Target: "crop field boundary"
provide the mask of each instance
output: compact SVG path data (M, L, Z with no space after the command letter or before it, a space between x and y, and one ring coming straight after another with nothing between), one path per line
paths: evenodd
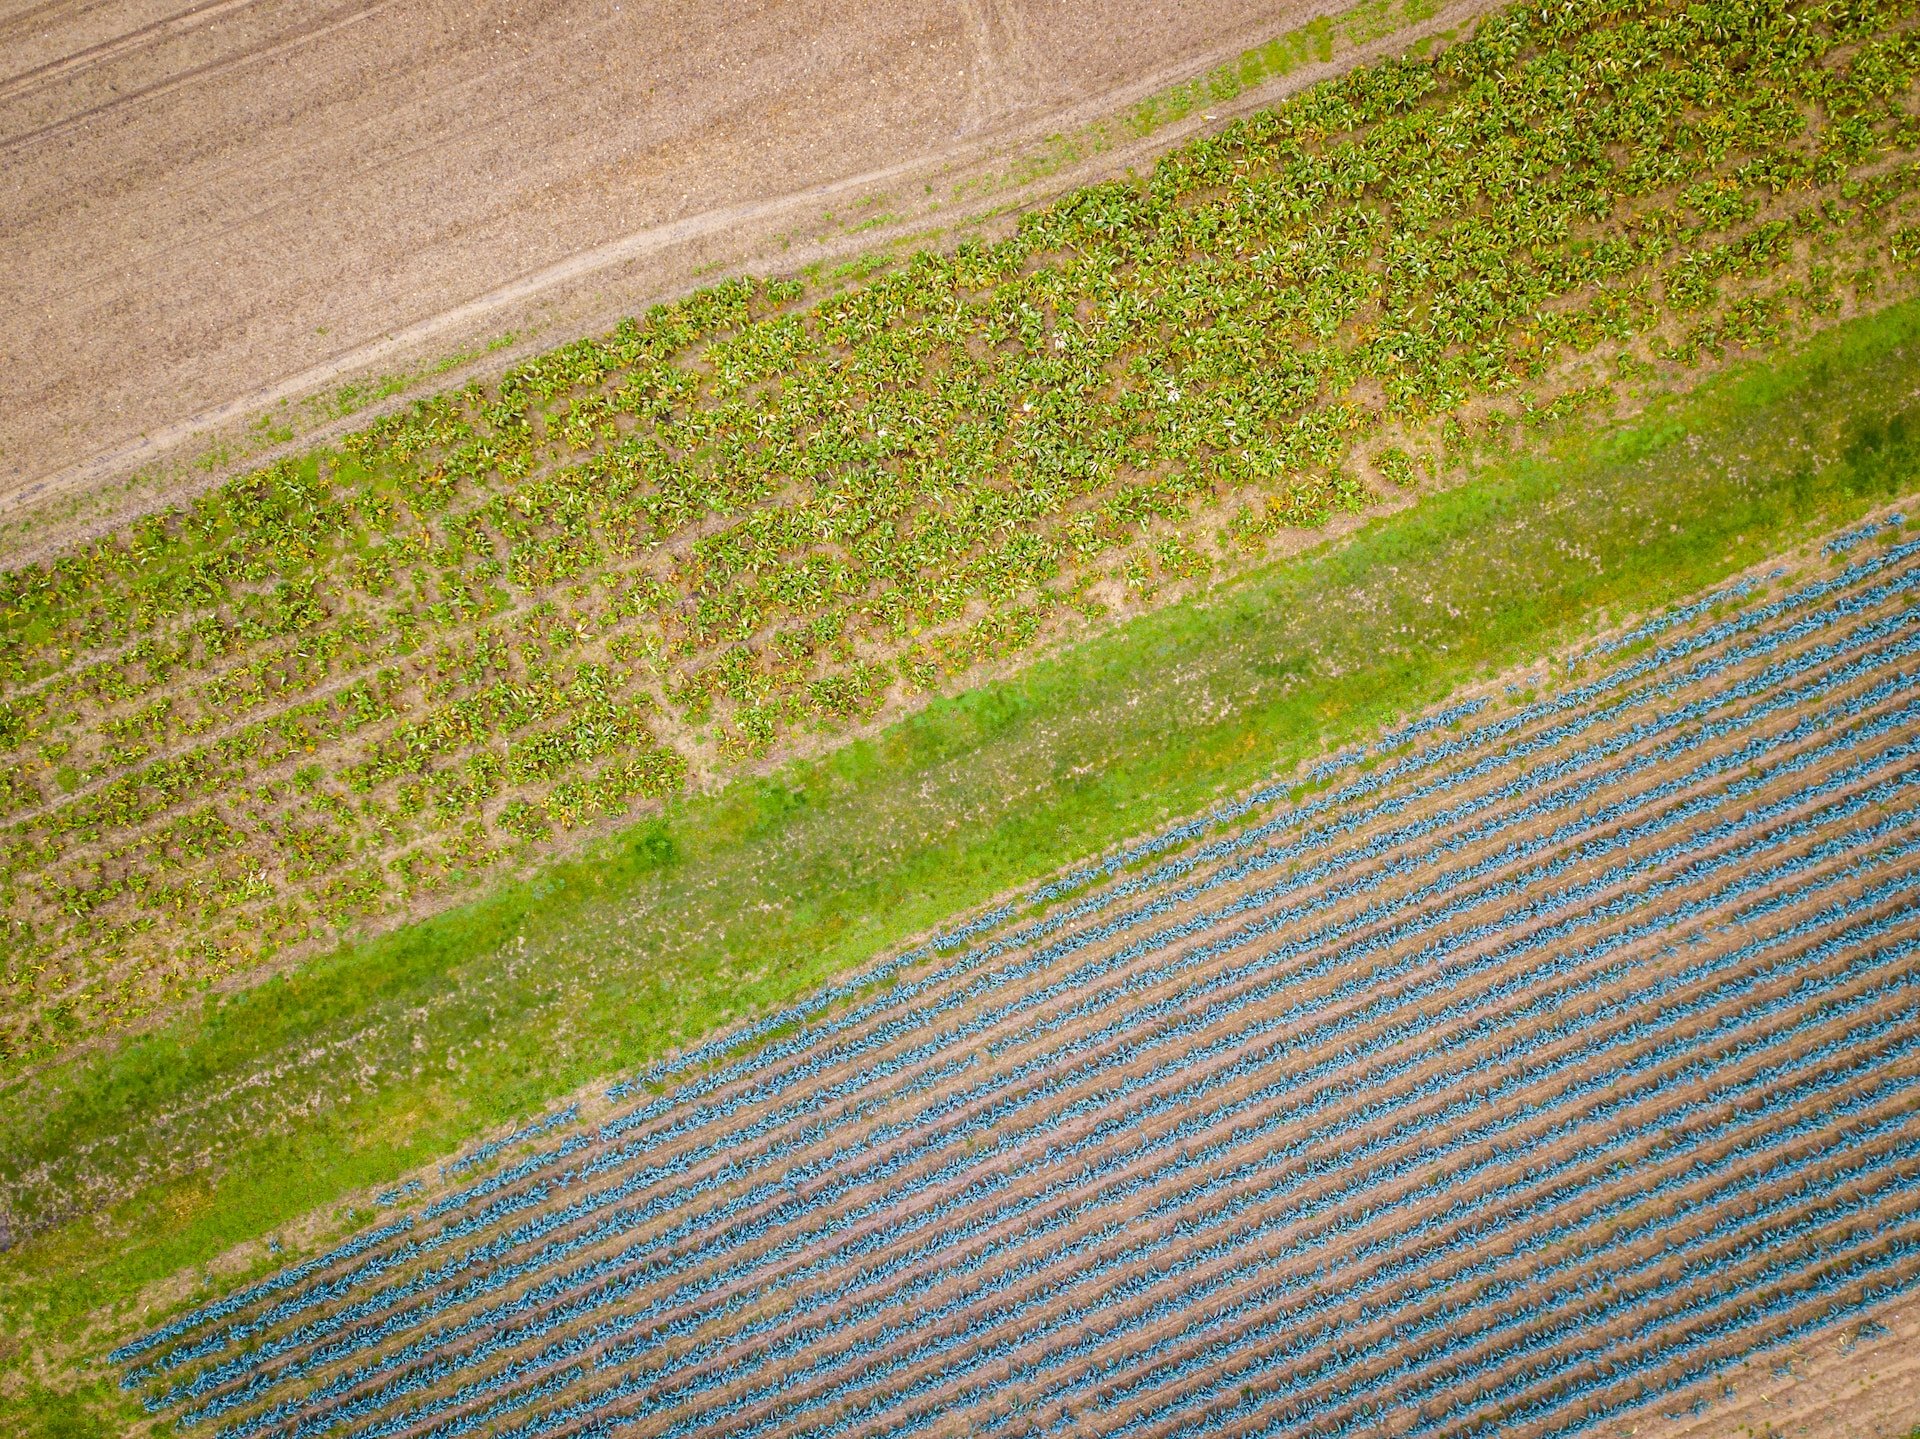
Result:
M117 1053L41 1074L7 1095L3 1150L27 1161L5 1175L20 1237L0 1263L9 1344L36 1362L7 1382L27 1415L113 1402L67 1371L101 1307L122 1323L149 1282L218 1260L225 1282L278 1264L271 1251L312 1252L365 1215L372 1194L478 1134L514 1128L584 1082L639 1066L796 995L1036 873L1054 872L1388 724L1603 626L1722 582L1772 554L1912 492L1920 473L1909 423L1920 307L1908 305L1834 329L1790 359L1748 364L1616 431L1589 425L1560 439L1551 458L1488 466L1469 483L1196 602L1170 609L845 750L677 807L587 856L425 926L342 952L293 979L234 997ZM1329 672L1269 689L1286 654L1276 619L1317 594L1390 604L1387 617L1328 616ZM673 896L757 920L747 931L700 934L707 959L662 952L646 916ZM872 871L829 874L845 846L835 826L915 791L905 822L932 826L926 837L882 836ZM666 966L677 1010L608 964L635 943ZM1514 570L1496 574L1459 562L1489 525L1522 543ZM1168 747L1165 710L1139 713L1143 694L1175 694L1188 723ZM732 851L766 896L715 895ZM1010 780L1018 818L980 809L986 777ZM1418 642L1382 647L1371 639L1394 613L1419 622ZM484 1041L499 1005L528 1017L524 1033ZM383 1057L426 1052L450 1082ZM987 828L957 849L950 837L955 814ZM363 1088L342 1094L334 1076L357 1073ZM77 1160L62 1172L43 1167L57 1153ZM251 1138L221 1126L245 1117Z
M1714 1439L1727 1435L1751 1435L1753 1439L1782 1439L1802 1433L1826 1439L1915 1439L1911 1416L1920 1412L1920 1304L1909 1302L1882 1316L1876 1334L1829 1333L1810 1337L1735 1373L1706 1413L1659 1422L1662 1439ZM1610 1439L1630 1439L1627 1423L1599 1431Z
M1081 185L1148 163L1180 142L1350 68L1457 33L1498 5L1495 0L1359 0L1282 33L1245 35L1216 52L1043 117L1025 116L967 139L954 149L777 198L690 216L611 242L501 286L305 371L147 433L137 440L0 496L0 564L11 567L91 539L153 509L192 498L251 468L331 442L372 420L400 410L427 390L463 385L584 335L598 334L651 303L679 300L708 286L715 271L766 277L806 272L823 294L916 248L967 238Z

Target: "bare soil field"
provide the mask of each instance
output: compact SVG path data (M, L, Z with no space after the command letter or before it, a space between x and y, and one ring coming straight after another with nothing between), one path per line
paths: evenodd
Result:
M1873 1331L1864 1335L1844 1330L1813 1335L1775 1354L1743 1364L1731 1378L1732 1395L1723 1395L1704 1415L1675 1420L1656 1416L1614 1426L1609 1433L1648 1439L1723 1439L1907 1439L1920 1424L1920 1303L1910 1296L1877 1315Z
M1885 1339L1920 1279L1920 908L1920 548L1893 526L1788 574L1749 579L1566 659L1564 687L1472 699L1041 888L1011 907L611 1089L593 1113L494 1143L393 1193L361 1237L184 1313L189 1288L154 1296L149 1333L114 1354L150 1407L219 1435L934 1434L1565 1434L1603 1425L1724 1419L1753 1369ZM1800 1407L1866 1402L1807 1388Z
M280 425L287 402L533 331L545 346L631 313L719 268L786 267L1005 203L991 191L957 204L953 192L1024 146L1199 71L1323 10L1311 0L1213 0L1181 5L1001 0L844 6L804 0L713 7L661 0L505 4L108 1L9 5L0 15L0 284L0 515L35 519L7 548L38 548L56 531L45 502L84 496L256 415ZM164 493L149 485L105 502L105 513L151 507ZM1474 14L1478 2L1445 8L1427 29Z

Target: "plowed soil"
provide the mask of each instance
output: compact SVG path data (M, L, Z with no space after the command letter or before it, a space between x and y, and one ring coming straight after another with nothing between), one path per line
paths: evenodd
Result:
M1920 1301L1911 1296L1875 1316L1878 1332L1862 1336L1853 1327L1811 1336L1787 1349L1743 1365L1730 1380L1731 1393L1704 1415L1681 1420L1642 1416L1607 1431L1626 1439L1723 1439L1907 1439L1920 1425Z
M786 0L712 6L680 0L545 0L538 4L291 0L75 0L0 6L0 517L97 488L277 404L514 332L550 345L758 255L764 268L803 264L825 215L908 194L925 209L952 193L954 168L1106 113L1336 6L1304 0L1199 0L1175 6L1132 0L892 0L867 6ZM1485 6L1446 6L1428 30ZM47 538L38 531L9 537L14 550Z

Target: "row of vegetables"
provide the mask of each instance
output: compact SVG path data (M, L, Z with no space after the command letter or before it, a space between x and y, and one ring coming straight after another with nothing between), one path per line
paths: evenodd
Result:
M1574 1426L1908 1287L1916 1279L1911 1136L1920 837L1920 613L1915 546L1901 545L1769 598L1745 588L1609 654L1593 679L1466 731L1427 729L1299 805L1253 804L1235 834L1196 830L1185 850L963 949L934 947L877 992L863 975L801 1029L745 1054L715 1047L681 1085L433 1200L368 1246L179 1320L117 1354L155 1407L230 1438L417 1433L907 1433L984 1420L1016 1393L1038 1427L1355 1433L1381 1417L1428 1432L1471 1432L1503 1415ZM1652 1191L1693 1222L1657 1225L1637 1208Z

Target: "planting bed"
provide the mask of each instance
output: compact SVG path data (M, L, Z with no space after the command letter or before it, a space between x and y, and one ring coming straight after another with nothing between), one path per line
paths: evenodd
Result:
M1920 1265L1920 545L1894 525L1838 540L1818 563L1726 589L1569 660L1542 690L1473 699L1048 886L931 944L613 1088L614 1115L589 1129L563 1119L490 1147L341 1247L165 1321L112 1356L151 1411L221 1439L261 1436L1100 1433L1116 1435L1569 1433L1626 1413L1691 1415L1738 1366L1822 1331L1871 1336Z

